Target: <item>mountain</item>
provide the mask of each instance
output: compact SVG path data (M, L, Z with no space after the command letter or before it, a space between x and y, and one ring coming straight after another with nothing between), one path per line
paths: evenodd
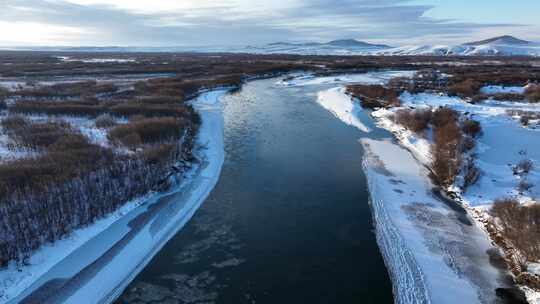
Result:
M540 56L540 43L538 43L522 40L509 35L505 35L479 41L466 43L459 45L423 45L419 46L415 45L382 50L374 53L377 55L400 55L413 56L417 55L432 56Z
M527 45L532 43L530 41L522 40L512 36L508 35L503 35L505 36L500 36L492 38L474 42L464 43L463 45L471 46L475 46L491 44L500 45Z
M340 39L323 43L317 42L303 42L299 43L285 42L276 42L261 46L252 46L248 47L243 50L250 53L271 54L290 54L313 55L365 55L371 52L390 48L389 46L381 44L373 44L366 42L353 39Z
M351 47L370 48L390 48L390 46L381 44L373 44L353 39L341 39L339 40L334 40L327 43L325 44L327 45L343 47Z

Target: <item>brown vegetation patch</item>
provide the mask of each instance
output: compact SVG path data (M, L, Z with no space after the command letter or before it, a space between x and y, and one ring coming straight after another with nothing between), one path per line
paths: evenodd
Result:
M397 91L393 89L386 88L380 85L348 85L346 91L347 93L354 97L359 99L362 107L371 109L375 108L384 107L394 107L400 104Z
M501 233L505 239L509 241L523 256L522 264L529 262L537 262L540 258L540 205L536 203L529 205L522 205L514 199L510 198L505 198L495 201L491 209L491 214L497 218L497 224L501 229Z
M395 123L399 124L412 131L416 133L419 133L427 129L432 117L432 113L431 109L417 109L413 110L407 109L400 109L394 114L394 119Z

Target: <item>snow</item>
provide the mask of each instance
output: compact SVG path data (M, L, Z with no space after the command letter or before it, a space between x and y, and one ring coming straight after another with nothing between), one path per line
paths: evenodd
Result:
M512 196L516 196L523 201L540 198L540 187L536 186L522 196L516 191L516 187L519 182L519 177L513 175L512 167L524 159L529 159L535 164L540 164L540 143L538 139L540 135L540 130L536 129L523 127L519 122L508 115L509 110L526 111L540 113L540 106L534 104L498 101L491 100L476 104L470 104L459 98L443 95L424 93L414 95L405 92L400 98L403 106L408 107L446 106L462 113L467 113L473 118L481 123L483 133L477 140L477 146L475 150L476 163L482 174L477 183L471 186L463 195L464 202L473 207L490 204L497 198ZM534 170L528 175L527 180L534 185L540 185L540 171ZM381 122L382 126L387 127L388 122Z
M65 62L73 62L94 63L127 63L136 62L136 60L132 58L123 59L121 58L100 58L80 59L72 58L68 56L58 56L57 58Z
M102 231L106 229L117 220L127 213L143 204L153 193L149 193L148 195L134 200L127 203L116 211L105 218L97 221L90 226L76 230L65 238L57 241L53 244L48 244L44 245L31 255L28 261L28 265L20 266L13 262L5 269L0 272L0 303L4 303L28 288L31 284L55 265L84 244L87 241L98 235Z
M493 303L495 298L494 292L498 270L489 264L489 258L484 252L491 247L485 234L477 227L463 224L454 211L431 193L433 187L424 166L412 157L408 151L389 140L376 140L364 138L360 140L365 148L364 167L368 181L376 227L376 236L392 280L396 303L455 303L457 298L464 303Z
M202 124L197 139L197 147L195 153L201 162L167 193L150 193L145 197L128 203L118 211L88 227L76 231L66 238L50 246L44 246L30 258L30 264L19 269L12 264L8 269L0 271L1 293L0 303L16 303L26 299L41 301L43 296L49 296L48 300L66 303L108 303L112 302L170 238L176 234L194 214L218 181L224 159L223 136L223 120L219 98L228 92L224 89L202 94L192 103L201 116ZM58 286L54 285L43 288L51 280L62 283Z
M279 86L303 86L327 84L350 84L354 83L363 84L384 84L389 80L396 77L412 77L416 71L385 71L379 72L371 72L360 74L343 74L332 76L327 76L317 77L311 74L304 74L294 77L291 79L283 79L275 84Z
M371 113L372 117L378 118L377 125L387 130L391 131L404 147L408 149L414 156L417 159L424 164L428 164L432 161L430 147L431 143L429 139L431 134L427 131L424 137L419 136L411 131L398 124L394 123L391 117L393 116L397 109L380 109Z
M524 87L514 86L506 86L493 85L489 86L485 86L480 89L480 93L485 94L497 94L501 93L518 94L523 94L525 90L525 88Z
M380 140L361 138L365 153L364 165L369 185L378 241L393 282L396 303L455 303L456 297L465 303L490 303L495 301L494 289L498 288L500 272L491 265L486 251L492 247L485 232L471 222L464 209L459 216L440 198L432 194L433 185L426 168L431 162L431 131L418 135L394 123L391 117L400 108L380 109L371 113L377 125L389 131L397 138L399 145L388 139ZM520 126L507 115L507 110L512 108L540 110L529 104L493 101L472 105L458 98L435 94L413 94L404 93L401 97L403 107L425 108L429 107L448 106L479 119L486 133L491 133L492 137L481 136L476 153L485 163L479 165L483 171L506 176L511 180L505 188L500 185L478 186L478 192L495 196L498 191L512 191L515 186L515 177L506 171L510 170L505 161L516 161L515 152L533 139L524 138L522 132L538 132ZM349 98L341 87L319 92L317 102L344 122L363 130L366 123L362 122L361 110L345 112L344 100ZM497 149L511 138L513 147L509 149ZM494 129L507 128L508 135L502 135ZM359 123L351 123L353 114L357 116ZM492 176L480 178L489 184ZM494 122L492 131L486 122ZM479 203L467 198L470 205ZM476 209L482 211L486 207L482 205ZM480 202L487 203L485 197Z
M370 130L358 117L359 113L362 109L359 103L353 101L350 97L345 94L345 88L338 87L325 91L319 92L318 95L317 102L324 108L333 114L339 119L347 124L357 128L364 132L370 132Z
M463 45L410 45L376 51L373 53L376 55L397 56L395 55L411 55L415 56L422 55L451 56L493 56L497 55L502 56L540 56L540 44L531 43L527 45L515 45L493 44L488 44L475 46Z
M475 45L406 45L388 48L374 47L331 46L319 45L305 46L276 44L257 47L253 47L230 49L231 52L236 52L262 54L288 54L311 55L334 55L349 56L353 55L406 56L509 56L540 56L540 43L530 43L525 45L521 45L500 43L489 43L491 44Z

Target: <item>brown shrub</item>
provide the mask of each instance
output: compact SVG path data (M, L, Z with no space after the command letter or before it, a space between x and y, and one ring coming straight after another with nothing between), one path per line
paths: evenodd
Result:
M61 83L45 86L34 86L30 88L24 88L17 91L16 94L28 97L64 97L87 96L93 96L97 94L117 92L117 88L114 84L108 83L100 84L95 81L81 81L83 82Z
M511 242L527 260L522 262L523 265L527 261L535 262L540 259L540 205L536 203L528 206L520 205L517 200L510 198L503 198L495 201L490 211L492 215L498 218L498 222L502 229L501 232L505 239Z
M463 188L464 190L468 188L470 186L477 182L477 181L480 176L480 172L478 168L476 166L473 159L471 158L467 158L467 160L463 168L464 172L463 173L464 182L463 180Z
M524 126L528 126L529 124L529 117L524 115L525 116L521 116L520 119L520 123Z
M462 141L462 152L466 152L471 150L476 146L476 142L473 137L465 136Z
M468 79L461 82L455 83L449 86L448 89L448 93L450 96L471 97L475 96L479 91L482 85L480 82L470 79Z
M140 143L145 144L152 143L156 143L179 139L183 135L183 130L186 126L185 120L171 117L164 117L162 118L150 118L139 120L123 125L119 125L110 130L108 136L111 141L118 142L129 146L136 143L136 140L140 139Z
M489 96L492 98L492 99L500 101L520 101L524 99L524 96L520 94L508 93L500 93Z
M395 122L416 133L419 133L425 130L428 126L431 120L432 115L432 111L429 109L419 109L413 110L405 109L401 109L396 112L394 118Z
M476 94L470 99L470 103L475 104L485 100L489 99L489 95L483 94Z
M160 145L152 147L149 148L144 150L143 155L143 156L147 163L154 164L158 164L163 162L169 159L174 150L174 145L170 144L160 144Z
M533 169L534 165L532 161L528 159L522 159L517 165L513 167L513 173L516 175L526 175Z
M432 124L436 127L440 127L448 124L454 122L456 122L459 116L459 114L454 110L450 108L446 107L439 107L433 112L432 119Z
M481 127L480 122L467 118L462 123L462 124L461 128L464 133L474 138L475 137L481 132Z
M445 108L440 108L435 111L432 119L433 129L433 141L432 150L433 160L432 167L437 183L444 186L452 185L456 176L459 172L461 161L462 133L457 123L457 113L451 109Z
M19 144L25 147L34 149L41 148L46 148L55 143L60 138L72 132L70 125L64 122L49 121L45 122L30 122L19 116L11 115L2 120L2 125L6 130L12 139Z
M95 123L96 127L104 129L112 127L116 125L116 122L113 117L112 117L108 114L102 114L96 118Z
M529 102L536 103L540 102L540 85L536 84L537 85L529 85L525 91L525 93L524 94Z
M28 123L26 119L22 116L18 115L9 115L1 120L2 127L7 131L14 131L21 128L25 127Z
M395 90L386 88L380 85L348 85L347 88L347 93L359 99L362 105L362 107L371 109L379 107L392 107L399 106L400 102L399 103L398 92Z
M180 98L169 96L144 96L146 97L141 97L137 99L137 103L138 102L146 104L180 104L183 100Z
M109 110L112 115L119 116L127 117L135 115L142 115L147 117L158 116L175 116L179 117L183 116L187 116L191 114L191 112L189 109L179 105L169 104L150 104L138 102L131 102L127 103L123 103L113 106Z
M47 101L23 100L18 101L9 108L11 112L18 113L33 114L31 113L54 115L71 115L96 116L102 113L106 110L105 106L94 100L88 99L84 100L78 100L57 102Z
M74 133L65 133L55 138L54 142L47 147L47 152L36 158L21 159L6 163L0 164L0 195L5 195L19 191L27 191L24 189L32 189L32 191L47 191L48 186L65 182L85 172L96 169L103 165L112 161L112 151L90 144L86 138L80 134Z

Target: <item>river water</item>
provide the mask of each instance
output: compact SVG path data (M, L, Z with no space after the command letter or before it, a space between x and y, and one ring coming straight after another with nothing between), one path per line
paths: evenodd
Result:
M226 157L220 180L210 196L190 221L154 258L125 291L117 303L393 303L391 284L375 239L366 182L362 169L363 149L357 139L366 135L357 129L344 124L316 103L316 92L329 87L322 85L291 87L275 86L276 78L247 83L239 92L224 97L225 141ZM370 138L377 137L377 133L371 133Z

